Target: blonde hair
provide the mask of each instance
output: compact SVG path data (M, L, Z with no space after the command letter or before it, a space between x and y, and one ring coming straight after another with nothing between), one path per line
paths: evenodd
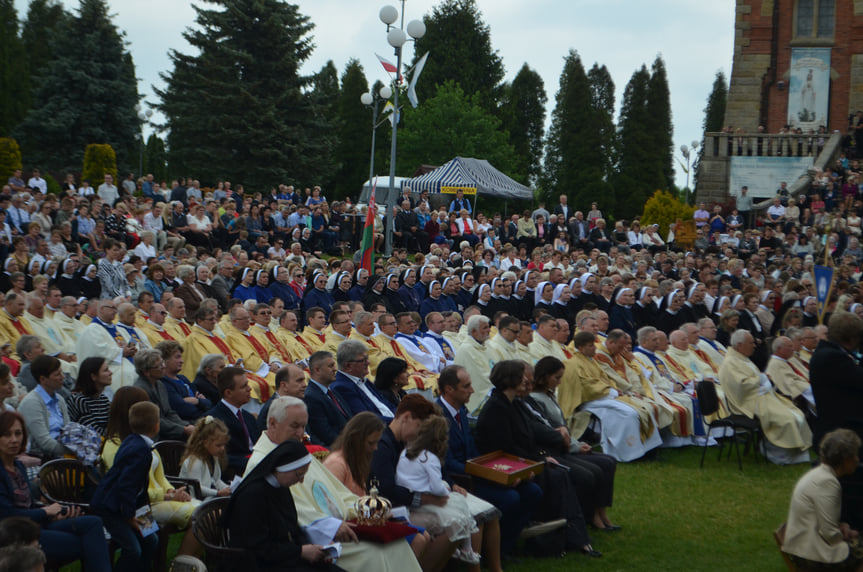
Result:
M212 470L214 462L218 462L223 469L226 465L226 457L224 453L218 458L213 458L207 450L207 444L210 440L218 437L222 435L229 438L229 432L224 422L209 415L196 421L193 432L190 437L181 461L182 462L189 458L197 458L208 465Z

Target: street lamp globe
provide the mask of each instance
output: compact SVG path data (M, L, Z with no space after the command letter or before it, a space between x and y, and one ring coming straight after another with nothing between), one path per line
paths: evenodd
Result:
M395 48L400 48L404 45L407 40L407 37L403 29L398 28L392 28L387 34L387 40L390 45Z
M688 148L685 144L680 146L680 151L683 156L687 158L689 157L689 146Z
M369 93L363 93L360 98L362 103L367 106L372 104L373 102L373 96Z
M384 86L380 89L379 94L381 98L387 100L391 98L393 94L393 90L388 86Z
M407 32L412 38L417 39L421 39L425 35L426 31L426 26L422 21L418 20L414 20L409 22L407 26Z
M394 6L390 5L386 5L380 9L379 15L379 19L385 24L389 26L395 23L398 18L398 10Z
M691 143L691 147L694 149L696 149L699 147L700 143L699 141L695 140L694 139Z

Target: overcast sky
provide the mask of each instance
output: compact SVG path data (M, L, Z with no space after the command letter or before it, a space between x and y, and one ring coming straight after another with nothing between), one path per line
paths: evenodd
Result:
M730 77L733 49L734 1L662 0L476 0L486 24L490 26L493 46L503 59L507 80L511 80L525 62L542 76L548 96L547 114L552 112L564 57L570 48L578 51L587 70L596 62L606 65L614 78L618 108L625 85L636 69L653 61L658 53L664 57L669 78L674 127L675 157L680 158L679 146L701 138L703 111L716 71L721 69ZM388 2L400 8L400 3L392 0L299 0L300 11L316 25L313 31L315 50L302 71L312 73L332 59L341 74L350 57L360 60L371 85L376 79L387 80L375 54L394 60L377 12ZM151 85L162 86L158 73L170 70L169 48L188 53L190 48L182 37L183 29L194 24L195 14L189 0L108 0L117 26L126 33L139 77L139 91L147 102L156 102ZM408 0L405 5L406 22L427 15L440 0ZM20 19L24 20L29 0L15 0ZM684 185L687 177L675 162L678 185ZM69 9L77 8L78 0L59 0Z

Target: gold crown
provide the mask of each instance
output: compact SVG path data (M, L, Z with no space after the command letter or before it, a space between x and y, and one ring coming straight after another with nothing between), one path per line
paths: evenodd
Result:
M384 526L389 517L392 504L388 499L378 496L378 480L372 479L368 496L361 497L355 502L354 507L357 514L357 520L359 524L371 526Z

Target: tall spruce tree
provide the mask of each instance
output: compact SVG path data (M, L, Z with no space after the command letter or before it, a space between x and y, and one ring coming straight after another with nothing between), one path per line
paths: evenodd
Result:
M334 195L338 197L355 196L368 174L370 146L371 111L360 101L361 95L368 92L368 83L361 65L356 59L351 59L347 64L341 78L341 89L337 102L338 128L337 126L338 140L335 152L335 162L338 167L333 184Z
M147 138L144 154L144 171L141 175L148 174L153 174L155 182L159 183L167 179L167 154L164 142L157 134L153 133Z
M81 0L76 14L60 21L57 34L49 41L54 42L53 57L46 65L34 90L33 104L26 117L16 130L20 134L25 154L44 169L59 170L77 170L81 168L86 145L92 143L108 143L115 150L119 171L129 171L139 150L134 137L141 131L136 109L139 99L134 63L127 49L123 33L112 23L106 0Z
M648 104L649 85L651 76L645 65L634 72L624 91L618 125L618 172L615 178L615 187L618 192L616 212L623 217L630 217L640 212L645 202L657 189L664 189L666 182L662 162L656 160L655 143L654 134L651 130L654 123L649 117Z
M52 59L56 49L63 49L63 42L52 42L51 39L56 37L60 32L60 27L69 16L61 4L54 0L31 0L28 9L27 16L22 28L22 37L27 55L31 78L34 86L38 86L38 81Z
M420 102L435 96L437 87L449 80L459 84L468 97L479 95L479 103L488 111L496 112L497 104L504 75L503 62L497 51L492 48L490 28L483 22L481 13L475 0L443 0L431 13L423 18L426 28L426 34L416 42L414 63L428 51L429 56L416 88Z
M582 208L586 203L602 198L603 202L613 201L613 189L605 173L608 160L602 141L602 129L605 124L606 109L595 107L592 87L580 58L575 50L570 50L564 62L548 137L546 142L545 163L542 186L543 195L548 203L555 203L559 193L568 195L574 208Z
M162 101L158 108L167 116L169 158L172 168L197 173L203 181L213 182L223 177L243 184L250 190L265 190L271 185L288 182L314 184L327 172L318 158L328 152L329 138L319 136L321 121L316 113L312 94L306 93L313 78L301 76L298 70L314 48L309 34L313 27L307 16L300 14L298 6L279 0L217 0L211 3L221 9L207 9L195 6L197 27L186 30L184 37L199 53L193 56L171 51L173 70L162 76L167 84L164 90L156 90Z
M727 101L728 87L725 75L723 71L719 70L716 74L711 91L704 109L705 114L702 126L704 133L720 132L724 125L724 119ZM695 164L692 168L694 172L693 188L697 188L701 160L704 152L704 145L702 144L698 150L698 157Z
M26 113L29 99L29 74L25 49L20 35L18 16L14 0L0 0L0 137L9 135L15 126L22 120Z
M588 81L591 93L591 104L596 116L597 135L598 143L603 151L602 174L602 180L607 183L612 180L617 160L616 137L616 128L614 123L615 103L615 85L610 73L605 65L600 66L595 62L587 74ZM601 192L605 193L604 187Z
M526 184L536 183L542 170L542 157L547 97L541 76L525 63L511 83L504 86L500 114L505 128L509 131L510 141L515 150L515 178Z
M673 129L669 87L665 65L661 56L657 56L652 65L647 97L647 115L654 142L653 149L656 154L656 160L661 164L663 176L665 181L661 189L674 189L673 146Z

